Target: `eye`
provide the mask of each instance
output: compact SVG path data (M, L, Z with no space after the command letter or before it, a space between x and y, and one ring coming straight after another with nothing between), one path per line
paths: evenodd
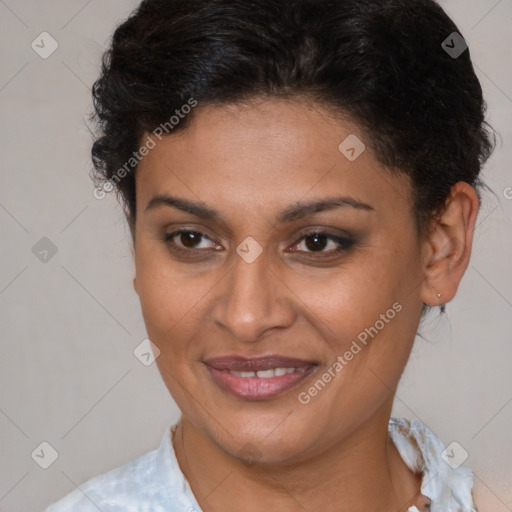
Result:
M316 253L332 255L348 249L354 244L354 241L349 238L336 236L320 232L311 232L304 235L296 245L292 249L293 252L304 252L312 254Z
M354 240L348 237L341 237L318 231L305 233L301 238L290 250L291 252L311 254L318 254L318 257L324 257L335 255L350 248L354 245ZM191 256L207 253L209 248L217 251L222 250L222 246L211 240L206 234L199 231L187 229L189 230L179 230L169 234L165 234L162 241L175 253Z
M212 248L218 251L221 246L212 241L207 235L201 232L192 230L182 230L167 234L166 234L163 241L171 246L174 250L183 251L188 251L196 249L205 249Z

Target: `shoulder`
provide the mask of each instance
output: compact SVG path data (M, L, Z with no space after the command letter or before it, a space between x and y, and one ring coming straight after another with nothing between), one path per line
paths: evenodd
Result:
M472 494L473 482L473 474L471 470L461 465L467 456L463 447L457 443L451 443L446 447L440 439L425 425L417 420L398 419L391 417L389 424L389 432L398 450L404 461L412 471L422 475L421 493L431 500L431 512L459 511L464 512L476 512Z
M107 472L93 478L80 485L59 501L48 507L44 512L115 512L183 512L199 508L176 459L169 433L174 432L176 424L166 429L158 448Z
M143 455L121 466L93 478L80 485L59 501L47 508L45 512L97 512L101 509L103 512L142 511L140 506L143 495L151 492L155 498L154 494L159 492L158 485L155 486L155 478L157 449Z

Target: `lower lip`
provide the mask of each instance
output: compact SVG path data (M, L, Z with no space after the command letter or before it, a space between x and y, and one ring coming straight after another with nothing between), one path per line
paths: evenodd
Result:
M228 391L237 397L252 400L259 400L272 398L285 392L296 386L310 375L316 369L314 365L310 366L303 372L297 371L293 373L268 378L250 377L240 377L233 374L226 370L219 370L208 365L206 365L214 381L223 389Z

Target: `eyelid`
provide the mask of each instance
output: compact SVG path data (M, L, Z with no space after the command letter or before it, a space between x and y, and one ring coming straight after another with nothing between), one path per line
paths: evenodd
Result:
M162 239L165 245L172 245L172 250L178 253L187 253L190 255L199 255L207 252L212 249L216 251L222 250L222 245L217 242L205 232L197 228L188 227L177 229L169 233L165 233ZM288 251L296 254L315 255L319 259L337 255L351 248L355 242L354 237L346 232L340 235L336 235L328 232L328 228L316 228L310 227L301 229L294 237L295 241L290 247L296 247L304 241L308 237L319 235L324 237L338 245L337 249L314 251L294 250ZM201 239L206 239L213 243L215 247L209 248L187 248L181 247L172 241L173 238L181 234L190 232L199 234Z
M186 233L197 233L203 238L207 239L218 247L221 247L221 245L213 240L208 234L204 232L199 229L191 228L182 228L171 232L172 233L165 233L163 237L164 244L165 243L171 244L173 238L181 234ZM192 252L196 252L205 251L205 249L185 248L175 245L175 249L191 253Z
M324 229L307 229L309 230L302 231L297 241L291 247L296 247L307 238L316 235L322 236L338 244L338 248L333 250L325 251L291 251L294 252L312 255L316 254L325 256L333 255L348 249L355 244L354 237L346 233L342 235L337 235L330 233Z

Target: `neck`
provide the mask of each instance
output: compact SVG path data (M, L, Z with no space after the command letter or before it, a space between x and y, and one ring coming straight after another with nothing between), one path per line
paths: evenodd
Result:
M324 452L297 464L270 465L245 463L225 452L213 441L204 435L187 419L183 417L177 429L173 441L178 462L204 512L236 511L253 512L276 509L284 511L310 510L364 512L379 510L407 511L409 506L416 505L421 510L424 505L419 491L421 480L406 466L388 435L388 426L391 404L387 405L348 436Z

